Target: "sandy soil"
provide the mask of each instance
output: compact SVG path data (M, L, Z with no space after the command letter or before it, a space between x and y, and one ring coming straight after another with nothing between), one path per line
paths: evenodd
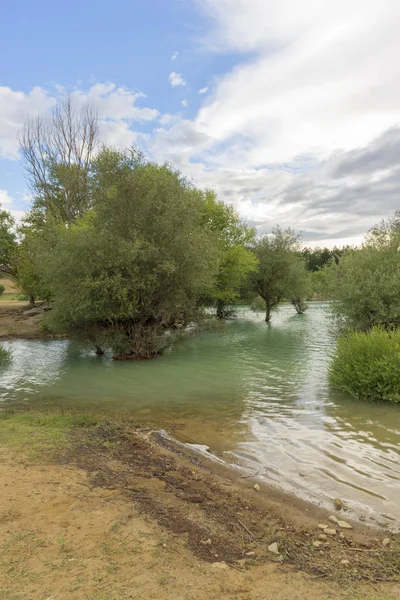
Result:
M38 315L28 318L23 313L30 308L29 303L16 300L12 300L0 299L0 340L19 339L50 339L56 336L51 336L43 331L40 325L42 319L42 315Z
M152 432L111 433L104 428L96 428L92 440L79 442L79 432L72 451L68 448L49 461L34 462L0 445L0 600L66 599L99 600L147 599L184 600L279 600L400 599L399 584L382 583L378 580L396 573L386 570L387 564L382 557L382 535L356 528L342 538L335 536L322 548L312 548L312 540L318 539L318 521L329 516L301 502L282 502L283 498L267 489L255 491L250 480L240 480L239 475L222 468L217 474L211 464ZM277 541L281 555L277 557L267 550L272 540ZM350 561L341 566L342 556Z

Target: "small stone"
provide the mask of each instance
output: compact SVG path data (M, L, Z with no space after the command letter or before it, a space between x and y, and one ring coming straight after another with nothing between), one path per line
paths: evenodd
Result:
M326 541L328 539L327 535L323 534L321 534L318 536L320 540Z
M242 566L242 567L246 565L246 559L240 559L236 561L238 564L238 565Z
M337 533L336 529L332 528L328 528L324 530L327 535L336 535Z
M278 545L277 542L275 542L268 546L268 549L270 552L278 555L279 553Z
M299 471L299 476L303 478L307 477L306 476L304 473L300 472Z
M382 544L385 548L386 547L390 544L391 540L388 538L384 538L382 542Z
M337 510L341 510L343 507L343 501L339 498L335 498L333 502L335 507Z
M345 559L343 559L342 561L341 559L341 564L344 565L349 565L350 563L350 561Z
M248 551L250 552L246 552L245 555L245 556L250 557L254 556L257 554L253 551Z
M258 493L260 491L260 487L259 484L256 483L254 486L254 491L255 489Z
M335 523L338 523L338 520L336 516L332 515L330 515L329 518L329 520Z
M206 539L208 540L201 540L200 544L201 543L203 545L211 545L212 543L211 539Z
M227 565L225 562L214 562L213 564L212 562L212 567L218 569L227 569L228 566Z
M319 528L323 530L327 529L329 526L325 524L319 523L318 525L318 529Z
M162 546L163 548L167 548L167 544L165 543L163 543Z
M322 544L322 542L320 541L313 541L313 545L317 548L319 548Z
M346 537L344 535L343 532L340 532L339 535L340 538L343 539Z
M340 528L345 529L353 529L353 528L350 524L345 521L338 520L337 523L338 524Z

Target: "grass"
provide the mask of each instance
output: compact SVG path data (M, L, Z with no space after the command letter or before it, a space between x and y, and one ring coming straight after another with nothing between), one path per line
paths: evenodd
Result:
M78 415L40 412L25 412L3 411L0 415L0 443L14 450L22 450L25 455L34 460L71 446L73 442L70 433L77 429L90 429L101 423L105 419L96 416L83 414Z

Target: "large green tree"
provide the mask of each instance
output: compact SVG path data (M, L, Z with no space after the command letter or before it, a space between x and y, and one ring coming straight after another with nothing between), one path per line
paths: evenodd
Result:
M257 260L249 245L254 242L255 230L243 223L234 208L217 199L215 193L211 190L206 190L204 199L201 220L202 226L210 230L214 235L217 243L218 261L218 269L215 286L212 292L211 300L217 304L217 318L223 318L226 313L226 305L234 302L240 295L241 287L246 280L250 272L256 268Z
M59 225L47 239L38 255L38 266L42 280L50 287L53 298L53 309L50 318L54 326L85 339L98 347L110 346L116 358L148 358L160 353L170 338L165 332L194 319L200 314L200 298L210 293L213 288L218 267L218 250L213 231L201 224L204 193L191 186L180 174L169 167L145 163L138 154L104 149L97 158L94 170L92 207L85 214L67 227Z
M333 309L340 325L345 327L365 331L377 325L391 330L400 326L400 210L389 219L382 222L370 230L360 248L349 250L341 259L338 264L332 263L326 271L329 293L334 300Z
M254 289L266 303L266 322L271 321L271 311L285 298L291 300L298 312L303 312L304 308L303 301L308 292L308 278L303 259L300 254L300 242L298 234L290 228L283 230L278 226L273 229L271 234L264 236L258 240L254 248L255 254L258 260L258 267L250 276Z
M15 220L9 212L4 210L0 210L0 276L6 276L15 277L16 272L15 265L15 254L17 243L15 228Z

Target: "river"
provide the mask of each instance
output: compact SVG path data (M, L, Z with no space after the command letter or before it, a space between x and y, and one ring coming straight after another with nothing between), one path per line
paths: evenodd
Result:
M329 356L334 346L334 337L330 334L327 307L324 303L312 303L305 315L296 315L290 305L283 305L275 312L270 327L263 322L263 314L239 309L237 319L227 323L222 332L206 333L189 339L161 357L147 362L117 362L106 356L100 357L89 351L82 352L72 343L65 341L13 341L6 344L13 352L13 363L0 372L0 403L4 407L27 405L36 407L55 406L133 415L135 419L163 427L170 423L181 441L208 447L213 454L225 460L239 465L262 480L321 505L332 506L332 498L340 497L346 504L348 516L399 531L400 511L400 406L359 402L331 390L327 378Z

